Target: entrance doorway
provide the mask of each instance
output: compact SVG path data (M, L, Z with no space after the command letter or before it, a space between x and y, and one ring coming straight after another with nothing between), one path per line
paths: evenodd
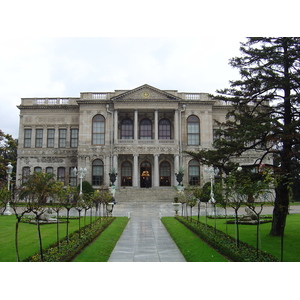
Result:
M141 163L140 168L140 187L143 188L148 188L152 187L152 180L151 163L147 161L145 161Z

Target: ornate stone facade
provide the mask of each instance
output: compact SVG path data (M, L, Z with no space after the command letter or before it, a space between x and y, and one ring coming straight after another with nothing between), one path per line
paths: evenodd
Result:
M200 149L212 147L215 125L214 120L223 121L228 110L229 106L223 103L212 100L207 93L181 93L175 90L161 90L146 84L132 90L94 93L81 93L79 98L22 98L20 107L20 119L17 179L21 181L27 173L35 171L53 172L57 178L67 184L77 185L77 179L72 171L74 167L88 169L84 179L88 181L96 188L102 185L110 185L109 174L115 170L118 175L115 183L117 187L139 188L150 187L171 187L177 184L175 174L181 166L185 171L183 183L193 185L202 184L209 180L209 175L204 173L204 168L184 153L185 150L196 151ZM253 163L254 155L242 158L244 163Z

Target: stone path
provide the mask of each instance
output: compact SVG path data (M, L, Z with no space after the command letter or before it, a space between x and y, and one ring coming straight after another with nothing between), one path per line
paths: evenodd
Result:
M138 203L128 208L131 208L130 215L130 219L121 237L113 251L108 262L184 262L185 260L183 256L160 220L160 216L166 212L166 205L160 204L146 204ZM120 215L120 210L125 209L117 204L115 209ZM172 215L172 211L166 215Z

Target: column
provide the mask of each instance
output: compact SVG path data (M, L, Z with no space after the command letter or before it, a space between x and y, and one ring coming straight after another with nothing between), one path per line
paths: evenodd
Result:
M138 169L138 154L133 154L133 163L134 161L133 168L133 187L138 187L139 170Z
M118 111L116 108L114 111L114 142L117 143L118 137Z
M134 140L137 141L138 139L138 111L136 108L134 111Z
M174 112L174 139L176 143L176 141L178 142L179 131L178 120L178 110L177 108Z
M179 182L177 182L175 173L178 173L179 169L179 154L174 154L174 172L173 176L174 180L174 185L176 185L177 187L178 183Z
M155 187L159 187L159 156L158 154L154 154L154 171L153 186Z
M117 179L115 183L115 186L117 187L119 186L118 182L119 184L119 178L121 178L121 176L120 171L122 171L118 169L118 155L114 154L116 155L113 155L113 167L118 175L117 174Z
M154 116L155 122L154 120L155 126L155 141L159 140L158 139L158 111L156 108L154 112Z

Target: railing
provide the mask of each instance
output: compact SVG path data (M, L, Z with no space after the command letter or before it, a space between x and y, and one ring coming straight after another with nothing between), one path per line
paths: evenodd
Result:
M34 104L41 105L66 105L71 104L72 101L68 98L39 98L35 101L36 103ZM73 104L75 104L74 102Z
M117 142L119 144L138 144L151 145L156 143L161 144L175 144L175 140L157 140L151 139L153 140L144 139L140 139L136 140L132 139L118 139Z

